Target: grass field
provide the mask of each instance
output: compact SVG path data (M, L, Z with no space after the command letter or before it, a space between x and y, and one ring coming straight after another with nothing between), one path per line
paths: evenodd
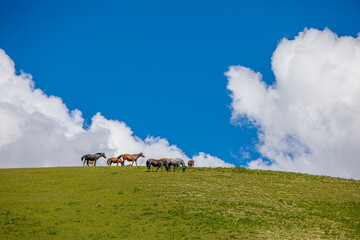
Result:
M0 239L189 239L360 239L360 181L282 172L213 168L188 168L185 173L171 172L146 172L145 167L84 167L21 169L0 169Z

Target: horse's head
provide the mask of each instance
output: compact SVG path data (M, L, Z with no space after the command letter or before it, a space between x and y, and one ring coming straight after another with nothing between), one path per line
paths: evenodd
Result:
M167 161L163 161L163 163L165 167L166 171L170 171L170 166L168 161L166 160Z
M139 157L144 157L145 158L144 154L141 152L139 155Z
M189 160L188 163L189 168L190 167L194 166L194 160Z
M100 156L104 157L106 160L106 156L105 153L101 153Z
M185 172L186 167L187 166L183 165L183 172Z

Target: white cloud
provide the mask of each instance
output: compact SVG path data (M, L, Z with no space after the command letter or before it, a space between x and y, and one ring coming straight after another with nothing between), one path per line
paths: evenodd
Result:
M196 167L234 167L234 165L232 164L227 163L224 161L216 157L210 155L203 152L200 152L200 153L194 156L193 157L194 162Z
M291 171L360 179L360 52L360 37L356 38L347 36L339 37L328 29L321 31L314 29L306 29L293 40L283 39L275 51L272 58L272 67L276 81L272 86L267 86L262 80L262 76L248 68L240 66L232 66L226 74L228 78L228 88L232 100L232 121L237 124L245 118L259 128L259 141L258 151L271 162L260 159L249 162L249 167L254 168Z
M44 94L40 89L36 89L31 75L24 73L16 75L14 63L4 51L0 49L0 87L1 91L0 98L0 168L25 167L75 166L81 166L80 157L86 153L105 152L108 157L117 156L123 153L134 153L143 152L146 158L175 157L180 157L187 161L189 159L183 151L163 138L150 136L143 140L135 136L129 127L123 122L107 119L99 113L93 116L89 129L84 129L82 114L79 110L69 111L61 98ZM232 166L217 158L207 155L202 160L201 166ZM145 158L139 158L138 165L145 165ZM106 160L101 158L97 165L105 165Z

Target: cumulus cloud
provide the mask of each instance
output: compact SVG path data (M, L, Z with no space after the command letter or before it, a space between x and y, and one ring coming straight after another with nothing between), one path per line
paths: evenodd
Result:
M98 113L92 118L92 122L89 128L85 129L81 111L77 110L69 111L61 98L44 94L40 89L36 89L31 75L26 73L16 74L14 62L0 48L0 87L2 91L0 95L0 168L25 167L77 166L82 164L80 160L81 156L87 153L105 152L108 157L117 156L123 153L134 153L143 152L146 158L179 157L187 161L189 159L183 151L175 145L171 145L165 138L147 136L144 140L134 135L131 129L123 122L116 120L110 120ZM199 166L232 166L217 158L207 154L201 153L194 158L199 160ZM138 165L145 165L145 158L139 158ZM102 158L97 165L105 165L106 160Z
M193 157L194 162L195 160L196 167L234 167L234 165L232 164L227 163L224 161L214 156L212 156L203 152L201 152L194 156Z
M279 44L272 57L272 69L274 73L276 82L269 87L262 79L262 75L242 66L231 66L226 74L228 81L227 88L232 99L232 120L235 124L240 123L246 119L259 128L259 139L258 150L264 158L248 162L250 168L291 171L340 177L360 179L360 57L360 37L355 38L348 36L339 37L328 28L322 31L314 29L306 29L292 40L283 39Z

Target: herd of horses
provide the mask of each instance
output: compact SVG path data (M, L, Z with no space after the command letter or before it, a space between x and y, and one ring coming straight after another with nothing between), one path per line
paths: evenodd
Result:
M157 168L156 172L161 166L161 172L165 166L166 171L170 171L172 165L175 171L178 167L180 173L180 167L182 167L184 173L186 168L185 162L179 158L162 158L160 159L147 159L146 164L149 172L152 165ZM122 154L117 157L112 157L107 160L107 165L110 166L114 163L116 163L118 167L119 163L124 167L126 161L132 162L132 167L135 161L137 167L137 160L141 157L145 157L142 152L138 154ZM96 166L96 162L99 158L103 157L106 159L105 153L97 153L93 154L87 154L81 157L81 161L83 162L83 166L87 166L91 165ZM188 167L194 167L194 160L188 160Z

